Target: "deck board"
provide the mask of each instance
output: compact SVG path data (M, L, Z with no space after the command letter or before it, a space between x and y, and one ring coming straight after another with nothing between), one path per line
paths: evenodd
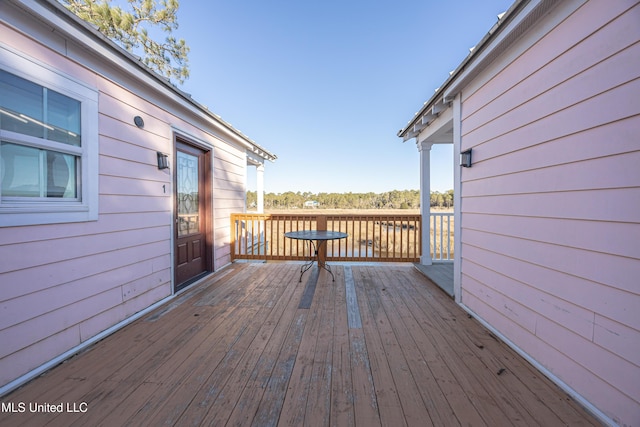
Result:
M414 266L432 282L453 298L454 296L454 267L453 262L447 262L435 261L430 265L425 265L418 263L414 263Z
M348 308L346 282L344 286L338 286L334 287L335 297L333 302L334 308L334 319L332 335L333 341L331 383L331 406L330 419L333 425L340 426L355 426L355 412L352 370L350 362L350 343L349 336L350 324L348 318ZM343 269L335 273L341 282ZM346 277L346 266L344 272ZM353 291L355 296L355 287Z
M237 264L230 266L196 287L2 398L3 402L88 404L86 413L0 413L0 425L239 425L245 426L307 425L370 426L543 425L599 425L596 419L472 318L410 264L379 265L334 265L335 283L327 272L315 269L305 274L305 279L317 281L313 294L304 292L309 287L299 282L299 263Z
M362 302L360 309L370 367L374 384L374 389L381 422L383 425L400 426L405 424L398 388L394 381L389 362L383 343L384 328L379 328L377 323L380 309L377 299L369 299L368 289L375 287L374 278L361 269L354 269L357 298Z

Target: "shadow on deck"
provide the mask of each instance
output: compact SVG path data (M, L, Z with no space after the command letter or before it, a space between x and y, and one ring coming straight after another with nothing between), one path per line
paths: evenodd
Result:
M299 263L238 263L219 271L172 302L129 325L3 398L3 408L24 403L27 409L22 413L0 412L0 425L296 425L426 426L599 425L586 411L461 309L409 263L379 266L334 264L335 283L325 271L310 270L299 284ZM62 412L31 412L29 404L64 405ZM81 408L85 412L73 412L66 409Z
M423 264L415 263L414 266L423 274L446 293L453 298L454 296L453 262L434 262L433 264L428 266Z

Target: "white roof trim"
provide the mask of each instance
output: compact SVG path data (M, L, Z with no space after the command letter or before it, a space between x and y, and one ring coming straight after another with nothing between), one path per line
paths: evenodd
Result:
M188 94L178 89L166 79L150 69L134 56L110 40L90 25L70 12L55 0L19 0L16 5L24 9L35 17L49 24L62 33L97 53L108 61L128 74L138 79L159 92L171 93L174 100L196 115L212 124L217 130L226 135L234 142L239 144L252 152L257 153L266 160L274 161L278 157L259 145L203 105L198 103Z
M552 7L562 0L517 0L505 13L498 15L498 20L485 36L471 51L465 60L452 72L447 80L437 89L435 93L412 118L405 128L401 129L397 134L404 141L416 137L425 126L424 121L429 119L429 115L436 111L438 102L448 106L463 87L477 75L547 12Z
M531 0L516 14L512 18L495 37L491 37L486 46L476 55L470 60L464 69L456 77L446 89L443 95L445 99L453 99L462 89L465 85L477 75L487 66L500 54L525 32L547 12L558 0ZM495 27L489 32L489 36L493 35Z

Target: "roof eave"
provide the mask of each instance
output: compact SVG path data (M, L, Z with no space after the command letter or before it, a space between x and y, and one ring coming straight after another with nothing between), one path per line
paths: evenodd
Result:
M438 103L447 105L454 99L457 92L449 90L452 85L469 66L471 62L477 58L486 49L489 44L513 18L521 8L531 0L516 0L506 12L498 16L498 20L474 48L472 48L467 56L449 76L440 87L436 89L434 94L413 117L406 126L397 132L397 136L402 138L404 142L417 136L424 127L430 122L429 117ZM545 0L548 2L552 2L556 0Z
M168 79L154 71L143 63L139 58L122 48L91 25L68 10L56 0L21 0L17 3L22 7L26 7L32 12L43 19L47 19L42 14L47 10L63 21L67 22L74 26L80 31L93 38L112 53L145 74L145 76L186 102L203 114L219 124L229 132L237 137L240 143L253 152L259 155L266 160L275 161L278 157L255 142L217 115L212 112L205 106L197 102L187 93L179 89ZM79 42L84 43L76 35L58 28L68 36ZM117 66L123 68L121 61L112 61Z

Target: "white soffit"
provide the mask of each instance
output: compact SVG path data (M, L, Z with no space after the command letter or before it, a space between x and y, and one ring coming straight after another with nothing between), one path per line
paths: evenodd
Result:
M428 126L424 126L415 136L417 145L425 141L435 144L449 144L453 143L453 108L447 108L431 121Z
M427 127L437 119L444 111L448 110L450 106L450 102L446 102L442 97L438 101L430 103L432 107L421 110L421 112L416 113L416 117L413 121L413 125L405 130L411 129L404 134L403 141L406 141L417 136ZM425 107L427 107L427 103L425 103ZM399 135L403 135L400 131Z

